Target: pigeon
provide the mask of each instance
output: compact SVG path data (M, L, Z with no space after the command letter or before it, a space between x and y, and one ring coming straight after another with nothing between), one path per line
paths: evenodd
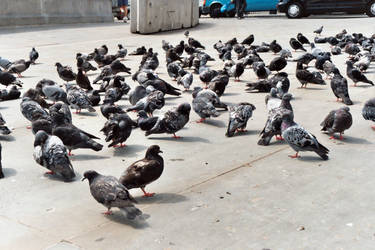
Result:
M280 105L280 107L273 109L268 113L268 117L265 126L261 132L260 134L262 138L258 140L258 145L268 146L273 136L276 136L276 140L280 140L284 139L278 135L281 135L282 113L289 111L293 112L292 105L291 107L290 101L292 97L292 95L288 93L282 97L282 101Z
M147 51L145 47L143 46L137 48L135 48L137 49L129 54L130 55L143 55L147 53Z
M162 49L167 52L168 50L173 48L173 46L168 42L164 40L162 40Z
M35 61L39 58L39 54L34 47L33 47L30 53L29 54L29 59L33 65L34 63L35 65Z
M193 47L199 49L197 48L205 49L205 47L198 41L191 37L189 37L188 40L188 44Z
M310 44L311 48L311 53L314 57L314 59L319 55L325 52L321 49L322 48L316 47L317 46L313 43Z
M365 120L370 120L374 122L375 122L375 98L373 98L367 101L366 102L362 110L362 115ZM375 130L375 126L372 126L372 129Z
M281 45L280 45L275 41L277 40L273 40L270 44L270 50L275 54L279 53L282 49Z
M340 133L340 135L339 139L343 141L343 136L341 135L345 132L344 131L350 128L352 124L352 115L351 115L349 107L345 106L337 110L333 110L328 114L324 120L320 125L322 126L322 131L326 131L329 135L331 135L330 139L335 139L334 134L335 133Z
M97 90L89 90L91 91L87 91L87 94L92 105L93 106L98 106L101 100L100 94L98 93L101 93Z
M233 137L236 131L241 132L246 132L246 128L248 120L252 117L253 111L256 109L254 105L246 102L242 102L237 105L233 106L230 107L229 120L227 131L225 135L228 137Z
M38 131L35 136L34 145L34 151L33 155L36 162L50 171L45 174L57 175L62 176L65 181L69 181L73 179L75 175L73 167L68 157L66 148L63 143L58 137L53 135L49 135L44 131Z
M85 60L81 57L77 57L76 60L77 60L77 64L78 72L81 68L81 70L86 73L85 74L90 71L95 71L98 69L92 65L89 61Z
M306 50L301 43L294 38L291 38L289 42L290 46L295 50L293 51L302 50L306 52Z
M44 94L42 90L44 86L53 86L60 87L60 85L56 82L52 80L44 78L44 79L41 80L36 84L34 93L37 94L41 96L46 97Z
M140 85L133 90L129 93L129 101L131 105L135 105L138 101L145 97L147 94L146 88Z
M346 72L348 77L354 82L354 86L356 86L358 82L362 82L367 83L373 86L374 86L374 84L371 80L367 79L367 77L359 70L353 66L353 62L349 61L346 62L347 66L347 70Z
M241 44L251 46L254 41L254 36L255 35L251 34L241 42Z
M177 96L181 95L178 88L176 88L169 84L165 81L159 78L154 78L156 79L149 80L142 84L146 89L150 86L152 86L155 90L159 90L166 94Z
M185 44L183 40L181 41L180 42L180 43L175 46L175 49L174 49L176 53L180 56L183 54L185 48Z
M104 134L106 136L105 141L108 142L112 140L112 142L107 146L110 147L124 147L127 145L123 144L129 137L132 131L133 122L129 116L125 113L112 113L107 121L104 125L104 126L101 130Z
M203 95L199 95L199 92L197 93L198 90L194 90L193 94L193 99L192 103L193 109L201 118L197 123L201 123L202 122L207 118L214 117L218 117L220 114L216 109L214 105L214 100L207 98ZM216 95L217 94L210 90L204 90L206 91L210 91L212 95Z
M160 117L152 129L147 131L144 135L148 136L152 134L165 133L173 134L176 139L181 137L179 137L174 134L181 129L186 125L189 120L189 118L191 107L189 103L182 103L176 108L172 110L166 112L163 116L164 117Z
M2 163L2 146L0 143L0 179L4 178L5 177L3 172Z
M328 60L324 62L322 66L324 73L326 73L327 77L325 78L328 79L328 78L333 72L336 67L331 61Z
M224 94L227 84L228 86L229 80L229 75L227 71L225 70L221 70L223 71L218 71L218 75L215 76L211 81L208 86L209 89L213 91L220 97Z
M189 31L188 30L184 32L184 36L188 38L189 36Z
M253 83L249 83L247 84L248 88L245 90L253 94L254 90L256 90L259 92L266 92L266 93L270 92L271 88L275 87L282 90L282 92L287 93L289 89L290 85L290 82L288 78L288 74L284 72L280 72L275 75L271 78L264 80L258 80L257 82Z
M369 54L365 54L367 55L363 55L358 61L354 63L354 67L355 66L362 72L366 72L366 71L369 67L371 63L371 55Z
M164 166L164 159L158 154L163 153L158 145L153 145L148 148L144 158L133 163L124 171L118 181L128 189L136 188L140 188L143 192L145 197L151 197L155 195L155 193L149 193L145 191L145 186L159 179L163 172Z
M76 78L76 82L78 86L82 88L91 91L89 90L93 90L93 89L90 82L89 78L84 74L82 68L78 68L78 72Z
M67 94L60 86L56 85L44 85L42 88L42 93L50 100L54 102L63 101L61 102L68 103L67 96Z
M271 71L267 68L263 62L258 62L253 64L253 69L255 73L256 74L258 79L267 79L268 77L271 73Z
M331 46L332 47L333 47L339 44L339 40L335 37L331 37L333 36L329 37L328 36L327 41Z
M29 99L34 101L38 103L41 107L45 108L49 108L51 105L47 103L43 97L38 90L30 88L29 90L28 90L24 93L22 98L24 98L28 97ZM43 95L44 95L42 91L41 91Z
M35 101L28 97L23 97L21 102L20 105L21 112L25 118L31 122L32 122L41 118L46 119L50 118L48 112L44 109Z
M147 131L152 129L158 120L158 117L148 117L146 112L144 110L140 110L138 113L138 115L137 124L140 129L144 131Z
M62 80L67 81L65 82L74 81L76 79L76 75L69 66L63 66L58 62L54 65L57 67L57 71L59 76Z
M6 123L1 114L0 112L0 134L5 135L7 135L11 133L11 131L6 125Z
M235 79L235 81L240 81L240 77L244 72L244 68L245 70L243 63L241 62L239 62L237 63L230 68L230 75L234 77Z
M88 179L90 188L91 195L93 196L96 201L104 205L108 210L104 214L108 215L112 214L111 209L113 207L118 207L123 214L127 217L127 219L133 220L142 215L142 212L133 205L138 202L131 196L128 190L118 180L118 179L112 176L105 176L100 174L93 170L89 170L84 173L84 177L82 180Z
M80 89L76 86L70 83L66 84L67 100L72 109L76 109L76 114L79 114L81 111L81 109L86 109L90 112L95 112L95 110L92 106L92 104L87 94L81 89Z
M217 71L211 69L206 67L201 67L200 69L199 76L200 80L206 85L218 74Z
M0 100L3 101L18 99L20 97L21 93L14 84L13 86L10 87L10 89L4 89L0 90Z
M182 69L182 67L176 62L172 62L167 65L167 72L170 77L174 80L177 81L175 80L179 77L179 73Z
M146 60L142 66L143 69L148 69L153 70L155 71L159 66L158 53L153 53L153 55Z
M296 76L298 80L299 80L301 84L301 88L305 87L306 88L308 83L323 85L325 85L326 84L322 77L322 75L318 72L311 72L305 69L303 69L302 63L298 62L297 65L296 72Z
M340 99L347 105L353 105L353 103L350 98L349 96L348 89L348 84L346 78L345 78L341 75L339 70L336 68L334 68L333 73L334 75L332 79L331 80L331 88L338 101Z
M177 79L177 83L178 85L182 85L184 87L185 91L189 90L191 85L193 81L193 74L184 70L182 70L179 77Z
M351 56L357 55L360 51L360 49L356 44L352 43L348 43L348 45L347 43L344 49L344 52L349 54Z
M108 47L105 45L103 45L97 49L100 55L104 56L105 55L108 53Z
M269 94L270 95L266 95L265 100L265 101L267 108L268 112L269 112L273 109L280 107L281 103L281 99L279 98L277 94L278 92L277 88L272 88Z
M337 46L335 46L331 48L331 51L332 55L340 55L341 53L341 48Z
M321 35L321 34L323 30L323 26L321 26L321 27L315 30L314 31L315 34L320 35Z
M17 79L10 73L4 71L0 71L0 84L7 86L12 85L18 85L16 86L22 87L23 83Z
M166 54L166 60L167 64L172 63L170 62L178 61L183 62L181 57L175 52L174 48L172 48L168 50Z
M315 37L314 39L314 43L321 43L319 44L326 43L327 42L327 38L323 37Z
M153 112L153 111L157 109L160 109L164 106L165 102L164 97L164 93L160 91L157 90L152 92L145 97L139 100L134 106L127 108L126 112L132 111L136 111L143 110L149 114L151 117Z
M109 119L109 116L112 114L116 113L121 114L125 113L125 112L121 107L117 106L114 105L113 100L109 99L104 99L103 103L100 107L101 112L103 116L107 119Z
M63 142L66 147L67 147L69 151L69 155L73 155L71 153L72 150L80 148L89 148L95 151L100 151L103 147L104 146L94 141L93 139L100 139L90 134L83 131L71 124L57 124L53 129L52 134L59 137Z
M117 57L116 55L104 55L104 56L99 53L98 49L95 49L94 53L94 57L93 58L95 62L100 66L98 67L102 67L108 65L109 65L118 58Z
M329 150L321 144L318 141L315 136L293 121L293 113L289 111L282 114L282 122L281 126L282 136L289 145L296 153L296 154L289 157L294 158L299 158L298 153L301 151L312 151L316 153L324 160L328 160L328 156Z
M21 60L18 62L14 62L7 70L7 72L11 73L15 73L20 77L22 77L21 73L22 73L28 69L31 63L31 61L27 61Z
M308 66L309 63L316 58L315 56L310 53L306 53L300 56L296 59L292 60L295 62L300 62L304 65Z
M63 125L68 125L72 124L72 115L69 106L66 104L61 102L57 102L59 103L56 103L49 108L49 113L54 125L54 126Z
M309 40L301 33L298 33L297 35L297 39L302 45L305 44L310 44Z
M281 56L279 57L275 57L270 63L267 67L270 71L276 71L278 72L285 68L287 66L287 62L285 58Z
M34 121L33 121L31 126L32 132L34 135L39 131L43 131L50 135L51 134L52 134L53 125L53 121L50 119L40 118Z
M128 52L126 48L124 48L122 44L118 44L118 50L116 54L116 57L119 58L124 59L126 56Z
M331 62L331 56L329 52L328 52L321 54L316 57L315 68L319 70L324 71L323 66L323 64L327 61Z

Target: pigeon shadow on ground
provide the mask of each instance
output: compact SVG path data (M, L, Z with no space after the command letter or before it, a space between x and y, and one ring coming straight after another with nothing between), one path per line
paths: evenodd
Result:
M97 112L82 112L78 114L73 114L77 116L77 117L81 116L84 117L82 116L90 117L94 117L98 115Z
M22 79L25 79L38 77L39 76L34 76L28 75L26 76L18 77L18 79L22 81Z
M0 140L3 141L11 142L16 140L14 136L10 135L0 135Z
M367 88L374 87L374 86L369 84L367 85L360 85L356 84L358 85L354 87L363 88ZM355 86L350 86L353 87Z
M106 215L104 216L110 220L110 221L115 222L121 224L130 226L135 229L144 229L149 227L149 225L146 221L146 219L150 217L148 214L143 214L141 217L143 218L139 218L132 220L127 219L122 212L117 210L118 211L113 211L112 215Z
M148 137L148 139L153 140L171 141L174 141L178 143L181 142L197 142L210 143L210 141L204 138L193 136L181 136L181 138L177 139L171 136L169 137Z
M6 178L14 176L18 173L17 172L15 169L11 168L4 168L2 169L4 176L4 178Z
M227 124L220 120L205 120L203 124L205 124L213 126L220 128L222 128L226 127Z
M94 155L84 154L76 154L78 155L74 155L70 157L71 161L79 161L94 160L107 159L111 157L106 156L96 155L92 154Z
M66 180L61 176L57 174L52 174L54 175L44 173L43 176L44 177L49 180L51 181L55 181L65 183L70 183L78 181L80 181L80 180L82 176L77 174L77 173L75 170L76 177L74 177L74 178L70 180Z
M240 93L236 93L230 92L232 93L225 93L223 94L224 98L226 96L236 96L240 95Z
M152 197L135 197L139 204L167 204L178 203L183 202L188 200L189 199L185 196L179 194L169 193L157 193Z
M131 157L132 156L136 156L138 152L142 152L146 151L147 147L148 146L142 145L134 144L130 144L125 147L119 148L114 148L113 151L113 156L116 157L122 157L127 156Z
M88 73L87 72L86 76L92 76L97 75L100 73L98 72L94 71L96 72Z
M232 137L248 136L251 135L259 135L261 131L262 130L248 130L244 132L236 132Z
M324 88L310 87L303 88L299 87L296 89L309 90L326 90ZM325 86L327 85L323 85L321 86Z
M166 95L165 100L172 100L182 98L179 96L167 96Z
M352 144L366 144L364 145L372 144L371 142L363 138L354 137L350 136L344 135L344 139L341 141L340 142Z
M308 162L324 162L324 160L318 156L308 155L301 155L298 159L298 160Z

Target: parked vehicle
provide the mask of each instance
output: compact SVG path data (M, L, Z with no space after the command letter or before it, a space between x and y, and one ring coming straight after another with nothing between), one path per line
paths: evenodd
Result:
M203 4L200 8L200 15L209 15L212 17L235 17L235 7L234 3L230 0L203 0ZM246 12L269 11L273 14L277 14L277 5L280 0L246 0L247 5L245 11Z
M308 16L312 14L324 14L338 12L342 12L352 14L361 14L366 13L368 16L373 17L375 16L375 0L281 0L277 7L278 11L286 14L287 18L299 18Z

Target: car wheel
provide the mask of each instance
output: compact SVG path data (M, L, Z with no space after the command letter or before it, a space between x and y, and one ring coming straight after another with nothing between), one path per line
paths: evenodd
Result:
M226 13L227 17L231 17L231 18L235 17L236 13L236 12L232 10L233 11L230 11Z
M369 17L375 17L375 1L371 1L368 6L367 9L367 11L366 12Z
M286 14L288 18L301 18L303 15L303 7L298 3L294 2L289 4L287 9Z
M210 17L213 18L217 18L221 16L221 14L220 10L222 6L219 4L213 4L210 8Z

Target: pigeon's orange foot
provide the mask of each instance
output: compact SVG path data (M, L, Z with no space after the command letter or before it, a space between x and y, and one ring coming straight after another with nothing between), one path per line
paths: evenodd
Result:
M121 148L126 147L126 144L121 143L121 144L114 145L113 147L116 148Z
M54 172L52 171L48 171L46 172L45 173L45 174L50 175L54 175Z
M333 140L337 139L332 135L332 136L328 138L332 140Z
M112 215L112 211L110 210L105 211L107 212L103 212L104 215Z
M196 121L196 123L203 123L205 120L205 118L201 118L201 119Z
M73 156L75 155L70 152L72 151L69 151L68 154L68 156Z
M27 129L31 129L33 127L31 126L26 126Z
M177 136L174 134L173 135L173 138L177 139L181 139L183 137Z
M152 197L156 194L154 193L147 193L147 192L142 196L145 197Z
M375 130L375 126L371 126L372 129Z
M294 155L289 155L289 157L293 159L301 157L297 155L299 154L297 153Z
M281 136L276 136L276 140L279 141L281 141L285 139Z

